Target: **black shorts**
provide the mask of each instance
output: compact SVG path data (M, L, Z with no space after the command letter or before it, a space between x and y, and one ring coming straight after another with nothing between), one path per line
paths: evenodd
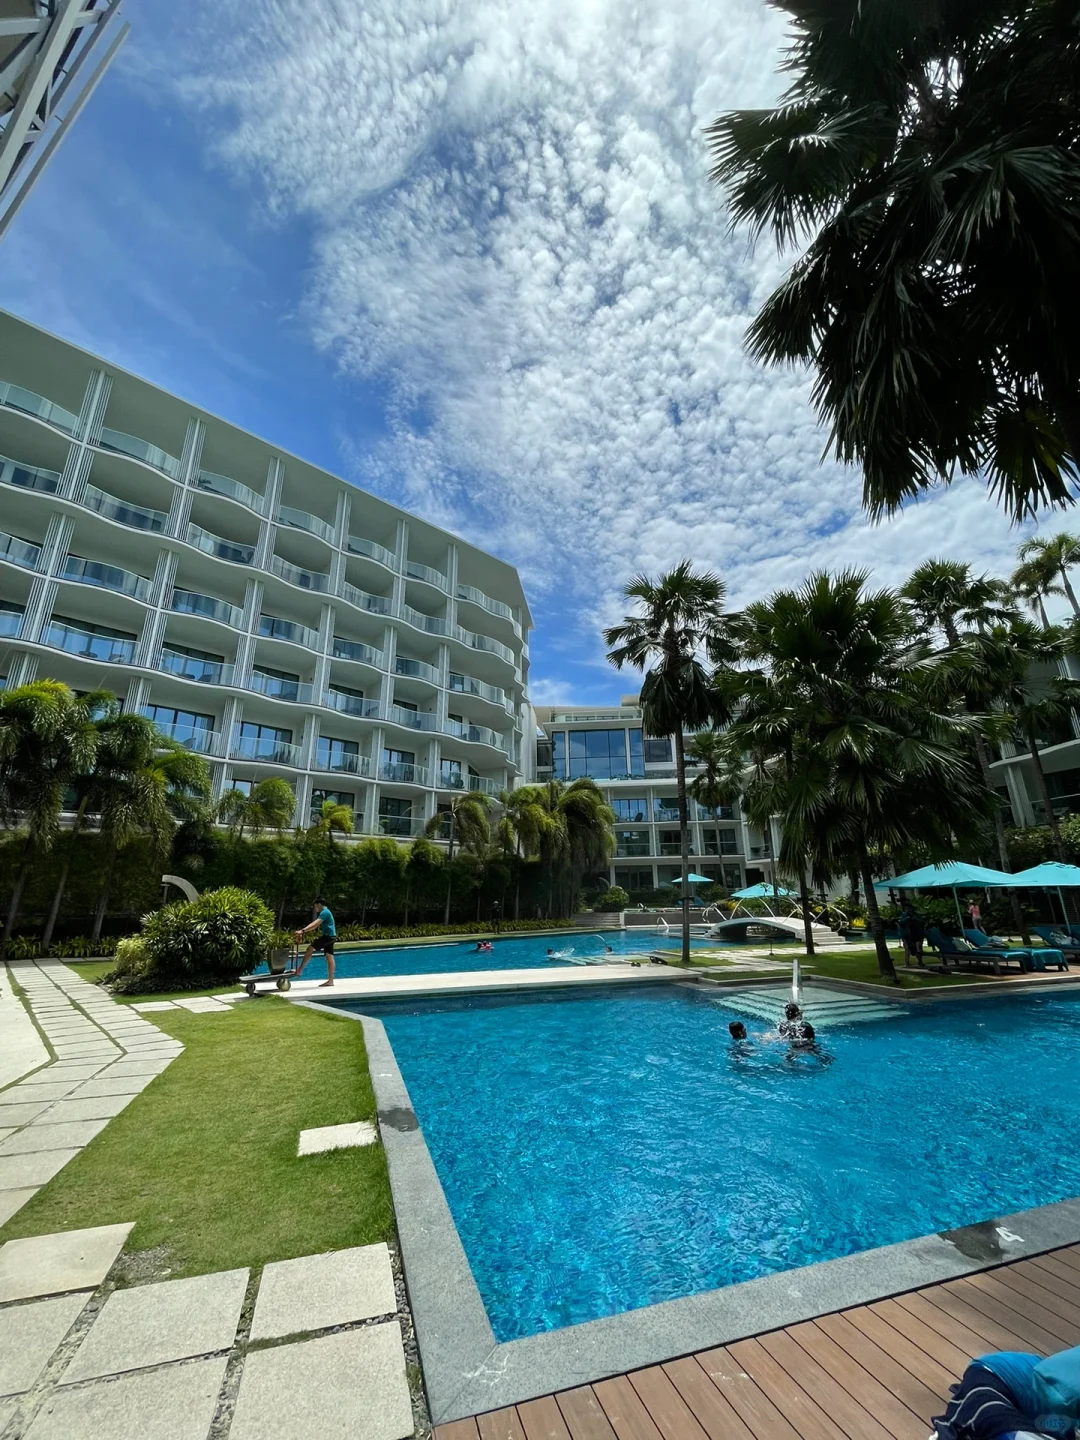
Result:
M327 935L320 935L313 941L313 948L316 953L322 953L333 956L336 936Z

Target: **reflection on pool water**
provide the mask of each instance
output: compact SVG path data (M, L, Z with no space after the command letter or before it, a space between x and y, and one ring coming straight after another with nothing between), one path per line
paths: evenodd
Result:
M1080 1038L1080 997L1060 996L913 1006L900 1019L818 1030L832 1064L788 1057L787 1047L767 1037L766 1027L689 986L643 985L632 992L465 999L420 1004L350 1005L383 1018L497 1338L507 1340L1080 1195L1080 1088L1073 1081ZM747 1057L735 1055L726 1027L733 1018L746 1018L752 1044Z

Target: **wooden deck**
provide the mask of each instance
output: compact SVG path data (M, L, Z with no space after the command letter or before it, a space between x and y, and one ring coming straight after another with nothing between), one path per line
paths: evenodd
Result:
M927 1440L930 1416L943 1413L950 1387L973 1356L1002 1348L1049 1353L1080 1343L1080 1246L1073 1246L869 1305L857 1307L732 1344L435 1428L433 1440Z

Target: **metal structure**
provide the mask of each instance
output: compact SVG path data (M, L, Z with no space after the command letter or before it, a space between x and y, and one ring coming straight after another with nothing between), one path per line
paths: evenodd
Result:
M122 0L0 0L0 238L127 36L129 26L119 19Z

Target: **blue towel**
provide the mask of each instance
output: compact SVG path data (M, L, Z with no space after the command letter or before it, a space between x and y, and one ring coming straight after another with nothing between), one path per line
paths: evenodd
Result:
M1001 1440L1018 1432L1034 1431L1041 1435L1073 1440L1076 1419L1080 1417L1080 1347L1045 1358L1023 1352L994 1352L977 1358L966 1370L960 1384L953 1387L953 1397L944 1416L934 1422L939 1440Z

